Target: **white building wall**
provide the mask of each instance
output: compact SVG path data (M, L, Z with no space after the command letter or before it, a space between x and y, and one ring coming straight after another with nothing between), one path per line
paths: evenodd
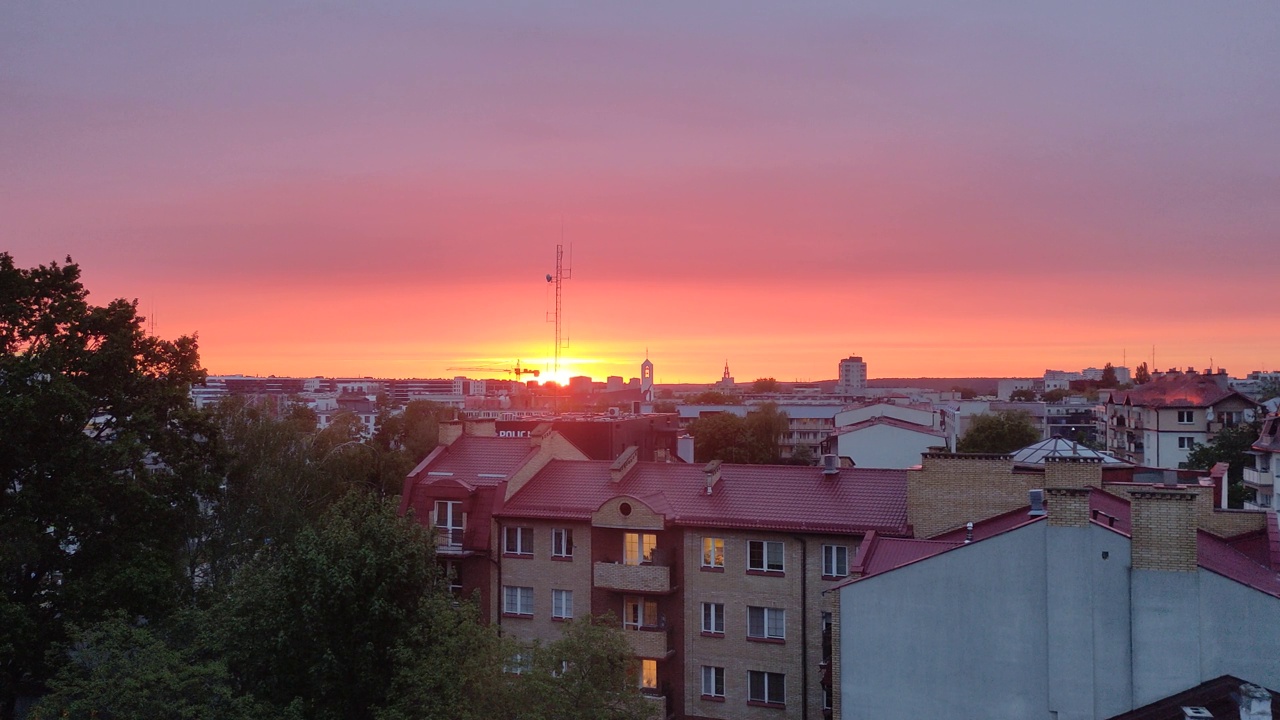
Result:
M876 417L889 417L937 429L939 422L939 414L935 411L924 410L919 408L906 407L887 403L876 403L876 404L853 408L837 413L834 418L835 428L839 428L851 425Z
M851 458L857 468L890 468L905 469L921 464L921 455L932 447L945 445L947 439L933 435L886 425L874 425L837 436L837 456Z

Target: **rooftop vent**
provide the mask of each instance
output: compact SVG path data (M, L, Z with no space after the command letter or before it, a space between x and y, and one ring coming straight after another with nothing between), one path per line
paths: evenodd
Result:
M1211 712L1204 707L1200 706L1182 706L1183 720L1212 720L1213 716Z
M718 459L710 461L705 467L703 471L706 479L706 494L710 496L713 492L713 487L721 479L721 471L722 461Z
M970 544L973 540L973 530L974 526L972 522L968 522L966 525L966 531L965 544Z
M840 471L839 466L839 459L837 455L833 454L824 454L822 457L822 474L825 476L831 476L838 475Z
M1033 517L1043 516L1047 514L1044 505L1044 489L1033 489L1029 491L1029 500L1030 508L1029 515Z

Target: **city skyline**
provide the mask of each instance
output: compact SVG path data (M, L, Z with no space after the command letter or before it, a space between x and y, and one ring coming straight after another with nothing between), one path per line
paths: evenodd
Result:
M565 283L565 375L633 376L648 351L659 383L713 382L727 359L738 381L833 379L839 357L862 355L872 377L1038 376L1045 370L1145 362L1157 368L1218 365L1237 375L1280 365L1280 338L1258 325L1275 271L1280 109L1280 8L1273 4L1082 3L1059 7L908 8L899 3L597 7L568 4L435 6L381 1L352 11L230 3L201 8L142 2L125 8L12 5L0 9L0 148L0 216L6 217L4 244L22 266L75 259L95 302L135 297L162 337L199 332L202 363L212 374L449 377L454 367L515 363L544 370L553 352L548 284L556 244L573 245L573 278Z

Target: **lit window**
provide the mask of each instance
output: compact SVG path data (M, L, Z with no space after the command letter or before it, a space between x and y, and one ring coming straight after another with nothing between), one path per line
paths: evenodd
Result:
M754 571L783 572L784 568L783 556L784 552L784 544L780 541L748 541L748 569Z
M722 698L725 696L724 667L702 666L702 695L708 697L713 697Z
M702 603L702 632L709 633L723 634L725 632L724 627L724 605L721 603Z
M504 550L506 554L529 555L533 554L533 529L528 527L505 527L505 537Z
M823 575L827 577L843 577L848 575L848 546L823 545Z
M747 634L749 638L766 639L785 639L785 610L780 608L773 608L750 606L748 610L748 630Z
M641 664L640 687L644 689L656 689L658 685L657 660L644 659Z
M748 671L748 699L753 702L781 705L785 704L785 674L759 671Z
M571 619L573 616L573 594L571 590L552 589L552 617L562 619Z
M533 587L504 586L504 601L503 610L505 614L516 615L533 615Z
M643 627L653 627L662 625L655 600L643 598L636 596L626 596L624 600L624 627L635 629Z
M557 528L552 530L552 556L562 558L572 557L573 551L572 529Z
M656 534L624 533L624 565L637 565L652 562L652 555L656 545Z
M704 537L703 543L702 567L713 568L724 568L724 540L720 538Z

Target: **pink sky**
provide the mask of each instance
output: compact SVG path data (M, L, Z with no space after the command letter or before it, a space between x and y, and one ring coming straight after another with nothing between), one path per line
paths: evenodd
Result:
M1033 374L1156 357L1157 367L1220 365L1237 374L1280 365L1280 335L1268 320L1280 254L1280 7L1272 3L1072 3L1053 9L975 3L954 11L901 4L650 3L612 8L564 3L438 7L383 1L344 11L243 2L191 9L153 1L120 8L9 3L0 10L0 246L28 265L73 255L97 300L136 296L163 336L199 332L204 365L213 373L441 376L454 366L545 363L553 348L547 283L560 237L574 246L574 278L565 284L569 368L595 376L634 375L647 347L661 382L713 381L728 358L737 379L831 379L839 357L860 353L876 376Z

